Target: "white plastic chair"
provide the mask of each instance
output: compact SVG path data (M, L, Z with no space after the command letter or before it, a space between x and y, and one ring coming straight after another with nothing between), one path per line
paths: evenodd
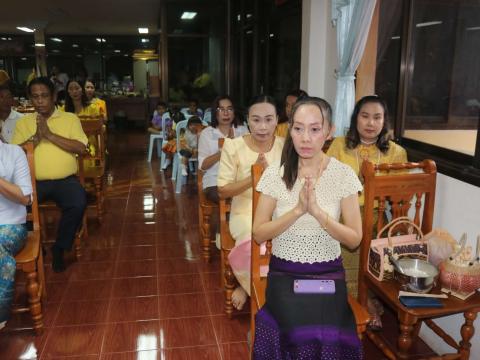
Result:
M207 108L205 111L203 118L203 122L209 125L210 125L212 118L211 108Z
M174 156L173 163L172 176L172 180L175 181L175 193L181 193L182 186L186 179L186 177L182 176L182 172L181 161L182 156L180 153L181 148L180 141L180 135L182 129L186 129L189 120L182 120L176 124L176 138L177 150ZM189 158L189 164L197 162L197 158Z
M189 109L188 107L185 107L180 110L180 111L185 117L185 118L193 116L193 115L188 113ZM201 108L197 108L200 114L198 115L201 119L202 118L204 113Z
M166 136L162 136L161 145L160 144L161 154L160 171L163 171L163 168L166 161L166 156L165 152L162 151L163 147L166 143L168 141L166 137L167 137L167 133L164 131L165 129L166 120L170 118L170 114L169 112L165 112L162 116L162 135L164 135Z
M153 147L156 140L160 140L158 141L157 142L157 156L161 158L162 151L162 147L161 149L163 136L163 131L161 131L160 133L156 134L152 133L151 135L150 133L147 161L151 162L152 155L153 151ZM155 110L154 115L154 117L157 113ZM162 125L162 130L163 130L163 126Z

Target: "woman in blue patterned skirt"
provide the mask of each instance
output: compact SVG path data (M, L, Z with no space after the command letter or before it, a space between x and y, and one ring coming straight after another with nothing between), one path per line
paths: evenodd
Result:
M27 237L26 220L26 206L31 202L32 186L28 164L25 153L19 146L7 144L0 141L0 329L4 327L10 315L10 308L14 293L14 282L15 278L16 264L14 256L23 248Z

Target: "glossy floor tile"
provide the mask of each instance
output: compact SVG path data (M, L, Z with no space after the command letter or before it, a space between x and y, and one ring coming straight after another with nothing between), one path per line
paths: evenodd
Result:
M235 311L232 320L224 315L223 294L220 283L220 252L212 246L212 258L208 264L203 261L200 249L195 178L190 178L181 195L174 194L174 185L170 179L171 171L159 172L159 160L155 157L150 164L146 160L148 135L139 131L109 135L109 168L113 181L106 189L105 214L103 224L99 224L94 213L89 214L89 236L83 245L83 255L78 262L70 252L67 259L68 269L59 275L51 270L51 253L47 251L45 264L48 298L43 310L44 330L42 336L33 336L29 314L14 315L0 335L0 360L29 359L112 360L239 360L248 359L247 333L249 329L248 301L242 312ZM381 354L366 342L366 359L382 359ZM54 223L49 228L50 236L54 236Z

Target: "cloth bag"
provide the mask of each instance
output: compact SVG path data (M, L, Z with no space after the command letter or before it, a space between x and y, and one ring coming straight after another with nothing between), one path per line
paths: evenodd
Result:
M393 270L393 266L390 262L389 257L390 252L396 259L406 256L428 260L428 244L425 240L422 231L415 223L405 216L396 218L384 226L378 233L377 238L371 241L368 257L368 272L375 278L380 281L392 278ZM393 231L401 225L407 230L405 235L395 235ZM381 239L380 237L388 229L387 237Z

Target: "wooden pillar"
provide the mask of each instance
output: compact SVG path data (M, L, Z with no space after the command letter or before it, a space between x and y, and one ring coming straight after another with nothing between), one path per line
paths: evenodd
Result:
M168 64L168 44L167 21L167 0L162 0L160 4L160 28L159 55L159 65L160 69L159 74L161 81L161 97L163 100L168 102L169 95Z
M375 94L375 84L376 64L378 35L379 15L380 0L377 0L369 31L368 37L362 59L358 67L356 75L356 102L362 97L368 95Z
M45 33L44 28L40 28L35 30L34 35L35 50L36 64L36 68L37 76L48 76L47 69L46 60Z

